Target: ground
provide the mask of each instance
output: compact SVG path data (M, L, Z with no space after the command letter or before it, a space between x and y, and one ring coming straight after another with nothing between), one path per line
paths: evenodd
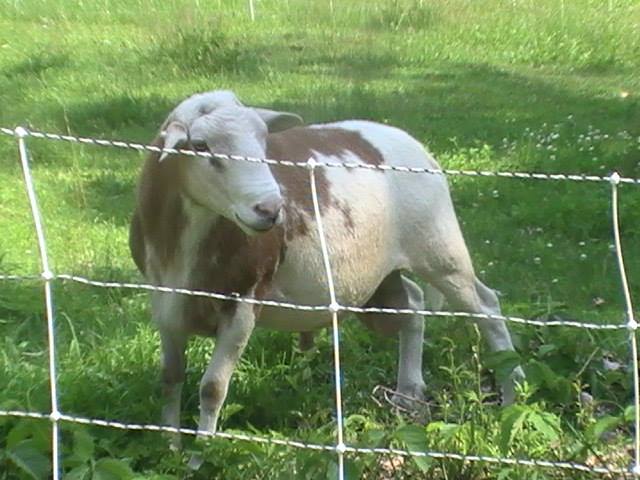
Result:
M445 168L581 173L640 177L640 34L640 6L634 0L494 0L471 2L464 0L255 0L255 22L250 19L247 1L4 1L0 22L0 125L131 141L151 142L169 109L195 91L231 88L247 103L297 112L310 123L350 118L372 119L401 127L426 144ZM375 385L393 386L396 344L365 332L357 322L345 322L342 335L347 443L555 460L624 467L629 464L632 404L627 333L512 326L520 358L489 355L472 326L459 319L429 318L424 362L432 409L415 420L371 399ZM624 305L612 245L610 184L451 177L452 193L479 277L501 292L504 313L531 318L556 318L603 323L624 323ZM149 300L145 292L101 289L55 282L60 399L61 410L83 416L146 423L159 420L158 337L149 320ZM127 233L141 153L28 139L54 271L106 280L140 280L127 249ZM334 442L331 346L327 334L320 335L314 352L300 353L293 336L265 331L255 335L235 376L223 415L222 428L323 443ZM47 412L49 405L46 336L40 283L0 282L0 408ZM186 453L171 453L160 435L63 425L63 469L69 478L179 478L184 472L184 455L197 446L185 438ZM334 478L334 455L221 440L208 444L201 478ZM13 137L0 135L0 272L23 275L39 272L37 250ZM410 460L362 455L348 457L349 478L556 478L592 478L578 472L434 460ZM0 478L48 478L49 423L0 418ZM640 186L626 185L620 188L621 229L632 291L638 297ZM196 426L198 382L213 344L197 339L191 344L182 425ZM492 403L492 379L519 360L529 378L518 405L504 410Z

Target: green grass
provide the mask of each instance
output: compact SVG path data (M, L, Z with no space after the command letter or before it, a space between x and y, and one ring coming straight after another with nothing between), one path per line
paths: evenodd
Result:
M309 123L349 118L372 119L402 127L429 146L445 168L584 173L640 177L640 31L640 6L634 0L488 0L482 3L465 0L257 0L257 19L251 23L246 1L3 1L0 9L0 125L144 142L152 140L168 110L193 92L230 87L247 103L299 112ZM345 322L342 339L348 443L559 460L625 467L630 461L630 370L604 368L603 357L628 364L627 334L558 328L511 327L530 381L518 406L505 410L485 402L493 376L513 360L489 354L471 326L461 321L428 318L424 368L434 405L430 415L412 420L377 405L369 396L375 384L394 386L396 342L377 338L353 322ZM599 323L624 321L619 277L612 249L609 185L451 177L453 197L480 277L502 293L503 310L508 314L546 318L551 315ZM155 424L159 420L158 337L149 320L149 300L145 293L55 283L61 409L88 417ZM127 233L141 153L28 139L54 270L103 279L140 280L128 253ZM314 352L301 354L291 335L262 331L255 335L234 378L223 416L222 428L327 443L334 442L331 343L323 333ZM3 282L0 288L0 407L44 411L49 408L46 336L40 284ZM184 458L195 446L186 438L186 454L171 454L160 435L63 425L64 471L72 478L179 478L185 473ZM334 478L333 455L220 440L207 445L207 462L196 478ZM39 271L36 245L13 138L1 136L0 145L0 273L33 274ZM589 478L588 474L432 460L407 460L393 469L395 459L363 455L348 458L349 478L527 479ZM46 479L49 423L0 418L0 479L29 478L19 459L29 457L33 476ZM639 297L640 192L634 185L620 188L622 235L633 295ZM196 425L198 382L213 345L200 338L191 344L182 425ZM590 391L594 404L579 404L579 391Z

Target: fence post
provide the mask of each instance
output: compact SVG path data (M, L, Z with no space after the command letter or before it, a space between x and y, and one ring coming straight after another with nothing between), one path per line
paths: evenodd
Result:
M338 314L342 308L337 301L335 293L335 289L329 256L319 205L315 176L315 169L318 164L312 156L307 163L310 174L310 185L316 223L327 280L330 297L329 311L332 317L332 336L334 359L335 393L336 412L337 422L337 443L335 448L338 458L338 480L344 480L344 455L346 451L346 446L344 442L342 402L340 354L339 339Z
M59 423L61 416L58 405L56 362L53 300L51 284L54 279L54 275L50 269L47 249L41 215L29 165L28 152L25 139L30 133L21 126L15 129L26 190L34 223L40 257L41 269L41 277L44 281L46 315L48 338L50 391L51 401L51 411L49 417L52 423L52 466L53 480L58 480L60 475L59 456Z
M615 171L610 177L611 190L612 194L612 217L615 249L625 303L627 325L631 350L631 364L633 375L634 415L634 461L631 471L634 476L640 476L640 381L638 369L638 351L636 331L639 326L634 317L632 301L623 257L619 224L618 201L618 188L620 181L620 175Z

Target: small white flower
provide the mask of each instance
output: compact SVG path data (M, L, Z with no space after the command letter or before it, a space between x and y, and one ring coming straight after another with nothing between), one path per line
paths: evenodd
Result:
M580 403L585 406L593 405L594 401L593 396L587 392L583 390L580 394Z
M604 356L603 361L603 367L605 371L614 371L618 370L622 368L622 364L614 360L610 360Z

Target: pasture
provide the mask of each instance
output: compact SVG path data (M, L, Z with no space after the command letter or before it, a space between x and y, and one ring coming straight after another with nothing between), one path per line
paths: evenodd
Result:
M295 112L311 123L353 118L376 120L403 128L429 147L444 168L577 173L640 177L640 4L634 0L484 0L256 0L256 21L250 19L246 1L1 0L0 7L0 126L149 143L167 114L181 99L197 91L231 88L245 103ZM425 373L431 406L413 417L397 412L371 392L376 385L394 387L397 341L376 337L355 320L343 322L341 344L346 440L348 444L575 462L592 466L626 468L632 460L632 398L628 332L510 325L519 355L490 355L472 324L457 318L426 318ZM450 176L452 195L479 278L500 292L504 314L534 319L624 324L624 301L614 254L609 184ZM103 289L55 281L60 409L68 414L137 423L159 422L159 338L149 318L149 294L137 290ZM144 155L133 151L28 139L53 270L101 280L141 281L128 252L127 238L136 182ZM174 479L188 475L205 479L335 479L335 454L216 439L203 446L186 437L184 452L169 452L166 439L154 432L132 432L62 423L63 471L68 479ZM332 351L330 333L321 331L311 352L300 352L295 335L257 330L236 372L222 414L220 429L327 444L335 443ZM0 282L0 409L49 412L47 340L41 282ZM348 455L348 479L587 479L597 475L566 470L393 456ZM41 270L14 137L0 135L0 274L33 275ZM49 478L50 422L0 417L0 479ZM621 233L633 298L640 302L640 186L620 187ZM213 348L210 340L198 339L189 345L182 425L195 428L198 411L198 382ZM494 378L519 361L529 377L516 405L504 409L496 405ZM207 461L197 473L189 474L184 458L203 448Z

